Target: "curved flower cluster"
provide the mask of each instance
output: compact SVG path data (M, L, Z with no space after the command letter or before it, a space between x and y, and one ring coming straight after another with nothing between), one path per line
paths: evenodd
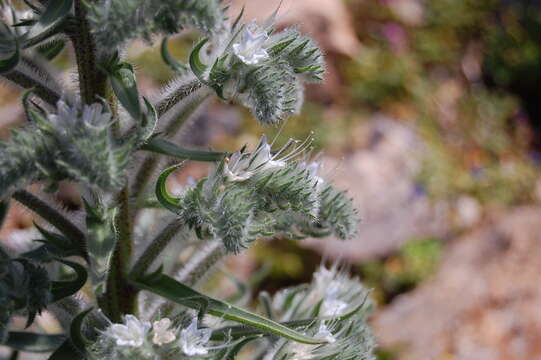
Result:
M28 324L31 324L36 315L42 311L52 299L51 288L51 282L45 269L24 258L12 259L0 248L0 343L2 343L7 333L7 326L10 318L16 311L28 314Z
M32 124L14 132L10 141L0 143L0 197L15 188L38 180L48 180L54 183L65 178L74 179L104 190L113 190L119 188L124 182L126 168L129 154L132 149L131 143L120 144L112 137L111 124L111 114L101 104L83 105L77 102L72 104L61 99L57 104L57 111L49 114L29 106L26 109Z
M199 327L197 317L193 317L187 326L183 327L175 325L169 318L163 318L152 323L141 320L132 315L126 315L122 324L111 324L106 330L102 332L95 344L91 348L91 354L97 359L119 360L128 359L168 360L198 357L204 357L226 346L211 346L211 329Z
M328 340L328 344L316 345L309 345L283 340L278 341L264 359L324 359L331 358L339 360L370 360L375 359L373 352L375 345L373 337L366 321L367 315L373 306L368 297L368 291L357 278L350 277L346 272L341 271L336 265L329 269L323 266L315 273L312 283L307 287L299 287L282 290L274 298L271 305L274 314L282 321L317 318L303 329L306 334Z
M353 236L356 230L357 214L350 199L319 177L317 173L317 165L295 160L310 144L309 140L302 143L291 141L274 154L264 135L253 152L247 152L245 148L224 159L210 175L185 192L183 196L171 204L164 204L171 209L174 209L197 234L202 239L212 238L222 240L228 251L236 253L258 237L282 235L300 239L309 236L326 236L334 234L343 239Z
M202 82L213 88L219 96L227 100L235 100L251 109L257 119L264 124L276 124L288 116L299 112L303 102L303 83L322 80L325 71L322 51L311 38L303 35L293 27L277 33L273 27L274 15L261 26L254 22L231 28L232 34L229 40L224 42L231 44L225 48L219 46L214 55L214 64L204 71L192 68ZM196 58L200 49L196 48L195 52Z

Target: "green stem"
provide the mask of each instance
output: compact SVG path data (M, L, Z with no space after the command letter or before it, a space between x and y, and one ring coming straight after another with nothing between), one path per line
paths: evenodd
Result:
M130 274L130 278L137 279L138 277L143 276L150 267L154 261L162 252L174 237L182 228L184 224L181 220L175 219L167 225L165 227L154 239L145 250L134 266Z
M115 220L115 226L118 238L113 256L107 283L107 289L104 298L107 303L107 309L109 317L113 322L120 322L123 314L136 314L136 291L128 282L128 275L133 249L133 220L129 205L129 200L128 185L118 194L117 200L119 207L119 211Z
M13 198L34 212L49 223L71 240L79 245L84 254L87 254L86 248L85 235L81 230L58 211L36 196L25 190L18 190L13 194Z

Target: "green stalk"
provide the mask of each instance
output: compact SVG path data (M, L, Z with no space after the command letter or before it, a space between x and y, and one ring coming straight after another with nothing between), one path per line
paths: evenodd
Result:
M130 279L136 279L145 274L155 260L162 252L174 237L184 225L182 221L178 219L175 219L167 225L165 227L154 239L145 250L134 266L130 274Z
M136 290L128 283L128 279L130 263L133 251L133 220L129 205L129 198L128 185L126 185L122 191L118 194L117 199L119 211L115 220L115 228L118 236L116 245L112 260L107 283L107 289L103 297L109 317L114 322L120 322L123 314L136 314Z
M85 235L81 230L58 211L36 196L25 190L19 190L13 193L13 198L28 208L55 227L58 230L68 238L78 245L85 255L87 253L86 248Z

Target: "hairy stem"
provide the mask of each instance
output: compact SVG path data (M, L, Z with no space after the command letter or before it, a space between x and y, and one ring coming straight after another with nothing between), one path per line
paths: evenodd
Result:
M207 277L216 266L226 256L226 250L221 241L213 240L215 241L207 241L204 245L197 249L190 259L175 275L175 279L190 287L194 287L202 280ZM163 316L170 316L174 310L175 306L172 302L165 302L159 309L159 313Z
M20 70L16 69L8 73L2 75L12 82L17 85L25 89L34 88L34 93L47 103L53 106L56 106L56 104L60 98L61 95L56 92L48 87L44 84L31 77L30 75Z
M207 89L202 90L200 81L194 81L182 86L172 92L156 105L160 118L159 122L166 124L163 132L167 136L174 136L186 122L196 111L201 104L209 97L210 93ZM148 155L143 160L135 176L132 192L138 196L142 195L152 176L155 172L159 164L158 156L154 155ZM186 103L182 103L182 108L178 111L174 111L174 107L189 96L194 96ZM197 90L201 90L201 94L194 94Z
M109 275L107 282L107 290L104 296L107 303L107 309L110 319L115 322L120 322L123 314L134 314L136 310L136 291L128 282L128 275L133 249L133 220L129 204L128 184L118 195L117 200L119 207L119 211L115 219L115 228L117 232L117 241L111 264Z
M216 240L206 241L206 244L196 251L190 259L177 273L175 277L176 279L184 284L192 287L195 286L210 273L215 266L226 256L226 250L221 241Z
M130 278L135 279L144 274L150 267L159 254L160 254L184 225L182 221L178 219L175 219L164 227L162 231L157 235L145 250L134 266L130 274Z
M100 71L97 65L97 53L95 41L90 31L90 27L86 17L86 11L82 1L75 1L75 20L76 24L73 29L69 34L74 46L77 65L78 69L80 90L80 94L83 101L88 104L95 102L98 96L102 98L106 98L106 75Z
M87 255L86 248L85 235L81 230L58 211L36 196L25 190L18 190L13 194L13 198L34 212L49 223L71 240L78 244L83 253Z

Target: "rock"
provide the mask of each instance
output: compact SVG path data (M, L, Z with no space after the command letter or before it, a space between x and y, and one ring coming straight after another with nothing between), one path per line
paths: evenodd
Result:
M424 147L421 140L414 130L401 123L385 117L377 116L368 123L364 130L368 145L339 161L332 158L325 158L322 176L329 179L339 188L348 190L348 195L353 198L362 219L357 238L345 242L331 239L312 239L304 241L304 245L316 249L331 258L338 258L355 262L389 254L397 249L407 241L413 238L433 236L441 236L447 232L447 205L433 203L415 180L421 166Z
M395 347L401 349L398 359L403 360L459 359L464 360L519 360L534 359L541 355L541 287L538 282L541 271L541 207L522 207L498 216L493 216L492 221L481 228L449 243L440 267L434 277L412 292L402 295L375 317L374 323L379 342L384 347Z

